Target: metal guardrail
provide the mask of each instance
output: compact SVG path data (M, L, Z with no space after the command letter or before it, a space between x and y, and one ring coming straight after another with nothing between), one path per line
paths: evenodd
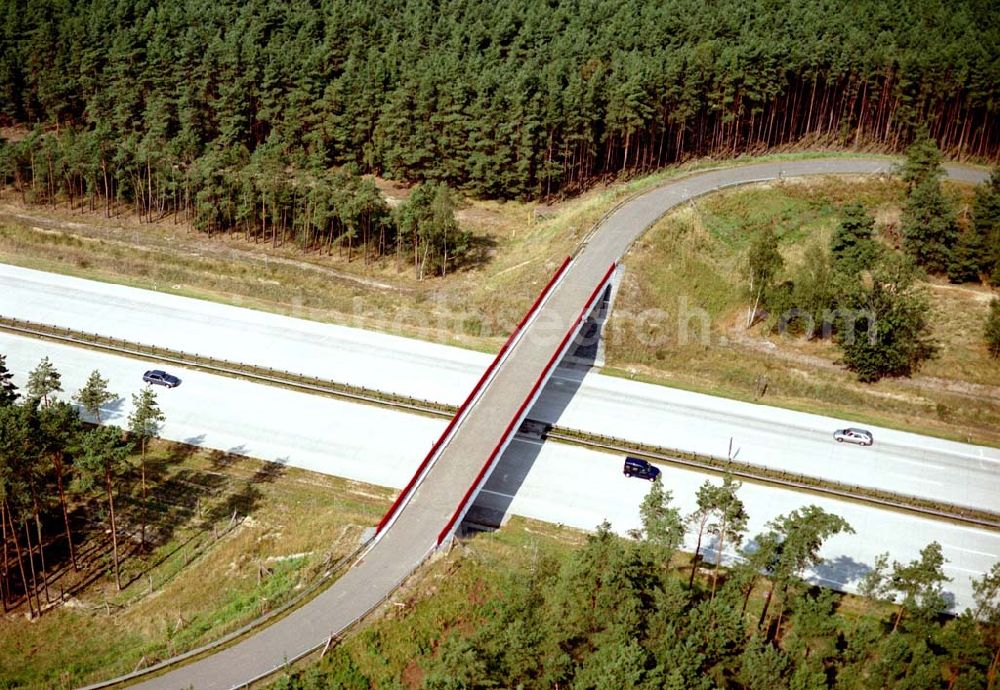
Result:
M454 413L448 425L433 445L408 482L376 527L376 533L380 535L385 527L393 521L429 470L440 453L450 440L453 432L457 429L463 420L466 412L475 403L505 359L508 352L519 338L525 326L546 299L548 295L564 274L572 259L567 256L539 294L525 315L514 329L466 398Z
M358 387L278 369L263 367L128 341L0 315L0 329L22 334L84 346L234 377L270 383L362 402L388 406L426 414L454 414L454 406L363 387Z
M80 688L79 690L96 690L132 682L167 669L210 652L214 652L231 644L262 626L293 611L314 595L338 573L354 561L370 546L374 539L373 535L350 554L341 558L308 586L283 605L245 624L239 628L209 643L149 666L129 673ZM282 666L272 670L262 678L281 670ZM311 648L306 654L316 650ZM384 602L383 598L378 605Z
M993 529L1000 529L1000 515L992 513L856 485L849 485L713 456L701 455L678 450L641 444L618 438L590 434L584 431L555 426L548 434L551 439L619 452L648 455L658 461L715 472L725 472L729 467L739 471L741 477L788 488L810 490L844 498ZM0 316L0 329L137 356L198 368L217 373L286 386L363 402L444 417L453 417L458 409L454 406L418 400L371 389L360 389L333 382L272 369L267 369L129 342L52 326Z
M952 521L1000 531L1000 514L876 489L859 485L851 485L719 457L636 443L613 437L594 435L581 431L554 426L546 435L554 440L617 453L639 456L662 463L716 473L727 473L746 480L797 490L814 492L860 503L871 504L932 518Z

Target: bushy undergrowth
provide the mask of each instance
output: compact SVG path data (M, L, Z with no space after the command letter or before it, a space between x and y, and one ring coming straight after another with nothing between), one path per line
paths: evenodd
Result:
M433 567L415 588L397 597L402 605L310 669L281 679L276 688L298 690L327 687L432 688L695 688L864 688L869 687L984 688L992 655L998 646L997 629L977 623L969 613L957 618L936 617L914 604L898 608L807 586L795 579L783 582L758 577L745 566L722 574L714 595L711 580L698 578L690 589L668 553L645 541L625 540L601 528L580 548L568 553L549 552L543 539L528 549L497 536L477 539Z

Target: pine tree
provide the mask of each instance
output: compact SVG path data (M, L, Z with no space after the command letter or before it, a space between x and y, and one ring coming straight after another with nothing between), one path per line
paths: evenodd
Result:
M932 542L920 551L920 558L907 564L894 562L891 578L891 587L903 595L893 625L893 631L898 629L905 612L914 617L925 619L935 616L945 608L942 585L951 580L944 575L943 567L945 562L940 543Z
M980 271L988 276L992 285L1000 285L1000 168L993 170L987 183L977 186L972 209L973 227L978 239L982 242L982 254L977 264Z
M74 399L80 406L95 418L97 423L101 424L101 408L117 399L117 395L108 390L108 380L102 377L96 368L89 377L83 388L79 390Z
M708 531L717 537L716 556L716 572L712 582L712 595L714 599L718 578L718 570L722 565L724 547L727 541L733 546L738 547L741 542L749 519L742 501L738 498L737 493L743 483L734 480L730 474L726 474L723 479L723 483L715 494L716 521L709 524Z
M644 539L662 552L664 561L668 562L671 554L681 545L684 535L684 528L679 509L670 505L672 500L672 493L664 489L661 474L654 479L647 495L640 506L640 516L642 524L641 532Z
M860 203L851 203L842 208L842 220L831 237L830 248L836 270L853 274L872 268L877 257L878 246L873 237L875 220Z
M835 332L836 339L843 351L845 367L856 373L861 382L873 382L888 376L908 376L936 352L936 345L930 335L929 319L930 307L926 292L915 284L915 272L906 258L889 255L880 267L874 271L871 280L857 285L845 296Z
M42 452L50 457L55 474L56 485L70 557L75 569L79 569L72 537L66 495L66 481L68 469L65 455L76 448L83 430L76 410L70 405L60 401L40 409L40 445Z
M0 406L11 405L15 403L19 396L17 392L17 386L12 382L13 374L7 369L4 355L0 354Z
M697 525L696 549L693 554L691 564L691 571L688 585L692 587L700 559L700 554L703 535L714 512L716 510L718 487L707 480L698 488L696 495L697 509L687 517L689 523Z
M129 449L119 429L109 426L100 426L91 430L84 436L80 454L76 459L75 466L77 473L74 483L78 490L84 491L96 486L103 486L109 509L108 516L112 539L115 580L117 588L121 590L117 528L114 494L117 481L128 469L127 461Z
M41 615L42 607L39 595L38 578L35 566L34 550L28 525L29 519L35 513L34 487L39 457L37 400L29 400L22 404L0 407L0 499L13 541L23 587L31 613ZM25 542L24 551L28 556L25 569L19 532L23 535Z
M994 358L1000 358L1000 298L993 298L990 303L989 312L986 321L984 332L984 338L990 355Z
M982 274L990 272L990 263L987 259L987 238L979 232L975 225L964 229L960 234L952 251L947 269L948 280L953 283L980 282Z
M748 283L748 294L753 303L748 310L746 325L747 329L754 324L759 305L768 305L768 299L775 277L784 265L784 261L778 249L778 238L770 227L766 227L753 237L744 260L744 273Z
M774 534L776 545L776 559L771 574L772 583L760 619L760 625L764 623L775 588L780 587L782 595L776 629L780 629L782 616L788 603L788 590L795 579L800 578L805 569L819 565L823 560L819 553L824 542L830 537L840 533L855 533L847 521L814 505L810 505L778 517L767 524Z
M28 396L33 399L40 400L42 405L47 405L52 394L62 391L61 382L61 376L46 356L40 362L36 368L30 372L27 385Z
M918 265L933 273L945 274L952 262L952 252L958 240L958 228L953 209L941 190L940 184L935 178L919 183L913 190L907 199L903 213L902 228L905 249Z
M942 165L942 155L934 139L930 137L927 126L922 124L918 129L914 141L906 151L906 158L899 171L902 179L911 193L917 188L931 182L937 184L944 173Z
M141 527L140 546L145 546L147 502L146 469L145 459L148 441L159 436L159 431L165 416L160 409L156 400L156 395L148 384L139 394L133 394L132 399L133 410L128 419L128 425L129 433L138 438L141 450L140 456L141 486L143 505L143 515Z

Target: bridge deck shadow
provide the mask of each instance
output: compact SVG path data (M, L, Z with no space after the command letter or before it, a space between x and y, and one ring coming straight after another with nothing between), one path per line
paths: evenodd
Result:
M495 468L464 519L462 529L467 532L499 528L509 518L511 504L534 465L546 440L545 434L552 425L556 424L577 393L585 377L595 366L604 325L609 314L612 286L607 286L584 323L569 350L555 369L538 398L531 408L521 429L498 460Z

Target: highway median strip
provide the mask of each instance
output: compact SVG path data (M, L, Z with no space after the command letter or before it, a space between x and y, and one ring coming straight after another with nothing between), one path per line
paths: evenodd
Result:
M247 364L142 343L7 317L0 315L0 331L72 344L213 373L262 382L344 398L360 402L403 408L409 411L434 415L453 415L457 407L442 403L360 387L278 369Z
M864 486L852 485L727 459L630 441L552 425L542 436L553 440L616 453L642 456L660 463L715 473L729 473L739 478L796 490L807 491L890 509L919 514L929 518L947 520L1000 531L1000 514ZM208 372L260 382L428 415L450 418L457 412L456 406L355 386L272 368L256 366L43 324L0 316L0 330L183 366Z

